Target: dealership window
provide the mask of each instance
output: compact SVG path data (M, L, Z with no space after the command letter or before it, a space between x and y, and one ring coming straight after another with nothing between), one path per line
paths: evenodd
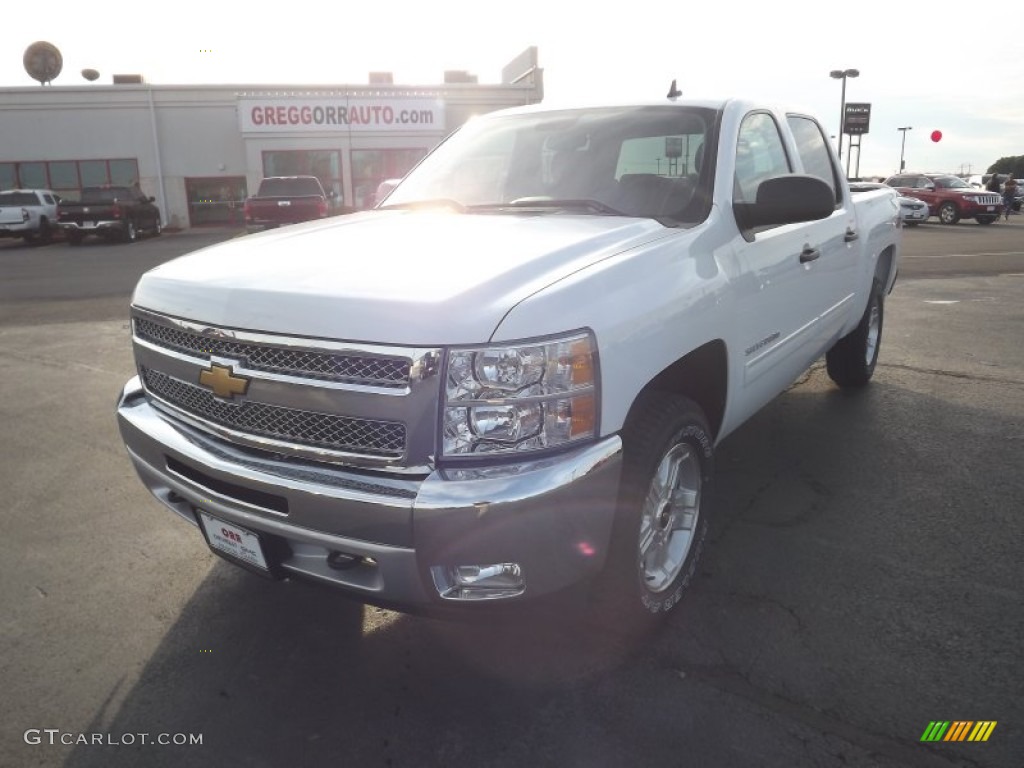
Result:
M19 180L21 188L45 188L49 187L46 170L46 163L42 162L25 162L19 164Z
M17 183L16 168L14 163L0 163L0 190L12 189L17 187Z
M80 190L77 163L73 161L63 161L61 162L48 162L50 183L49 188L53 189L63 194L66 191Z
M138 164L135 159L97 160L31 161L12 163L0 163L0 189L23 188L47 188L57 190L63 199L78 200L82 187L107 185L130 186L139 184Z
M185 184L189 210L189 222L191 227L206 226L244 226L243 210L247 189L245 177L229 177L185 178Z
M97 160L79 162L81 177L81 182L83 187L90 186L101 186L109 182L109 175L106 161Z
M318 178L328 195L332 197L332 207L343 208L343 193L341 169L341 153L337 150L282 150L282 151L263 151L263 177L312 175Z
M364 209L372 207L376 202L375 197L377 189L382 181L401 178L426 154L426 149L387 149L383 150L351 150L351 157L353 193L355 209Z

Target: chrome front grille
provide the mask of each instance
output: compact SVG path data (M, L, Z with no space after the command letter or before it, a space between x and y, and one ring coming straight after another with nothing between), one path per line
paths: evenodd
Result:
M282 442L332 451L388 458L400 458L406 449L406 427L402 423L356 418L320 412L290 408L246 400L236 403L220 399L204 388L185 382L158 371L140 365L139 371L146 388L150 393L186 414L230 430Z
M1001 196L992 194L994 195L979 195L977 198L978 203L982 205L995 205L1003 203Z
M410 365L408 359L368 357L335 352L282 347L203 335L199 332L157 323L143 317L135 317L135 333L138 338L161 347L208 359L213 355L237 360L249 369L319 380L358 385L401 388L409 385Z

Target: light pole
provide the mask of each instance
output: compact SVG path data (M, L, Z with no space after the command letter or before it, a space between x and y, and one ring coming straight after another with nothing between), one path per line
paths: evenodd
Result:
M847 69L843 70L831 70L830 77L834 79L842 79L841 110L838 157L841 161L842 155L842 146L845 127L845 100L846 82L847 78L855 78L859 76L859 70L855 69Z
M912 126L905 127L900 127L896 129L902 133L900 163L898 172L902 173L904 169L904 153L905 145L906 131L912 130Z

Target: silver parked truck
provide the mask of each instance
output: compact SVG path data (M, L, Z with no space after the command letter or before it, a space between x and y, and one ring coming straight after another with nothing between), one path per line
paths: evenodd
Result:
M302 577L335 586L357 600L412 611L479 611L484 604L530 604L583 587L603 614L635 626L653 623L679 601L701 555L711 509L715 446L823 356L838 387L867 385L879 354L885 301L898 273L901 229L896 191L881 188L852 197L822 125L807 113L735 99L606 105L574 109L523 107L472 119L437 147L374 210L236 239L161 265L142 276L133 295L131 315L136 372L116 405L121 434L139 476L159 502L197 529L196 541L236 564L272 577Z

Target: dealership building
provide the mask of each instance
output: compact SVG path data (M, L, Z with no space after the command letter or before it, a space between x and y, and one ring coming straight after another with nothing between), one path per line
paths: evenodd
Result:
M320 179L339 213L371 207L380 181L402 176L439 141L472 116L497 109L541 102L544 85L536 48L529 48L504 67L500 84L482 84L465 71L448 71L441 85L395 85L389 72L372 73L364 85L310 86L211 85L195 86L146 84L140 75L115 76L111 85L0 87L0 188L49 188L67 199L76 199L84 186L137 184L156 199L166 227L241 225L242 203L265 176L314 175Z

